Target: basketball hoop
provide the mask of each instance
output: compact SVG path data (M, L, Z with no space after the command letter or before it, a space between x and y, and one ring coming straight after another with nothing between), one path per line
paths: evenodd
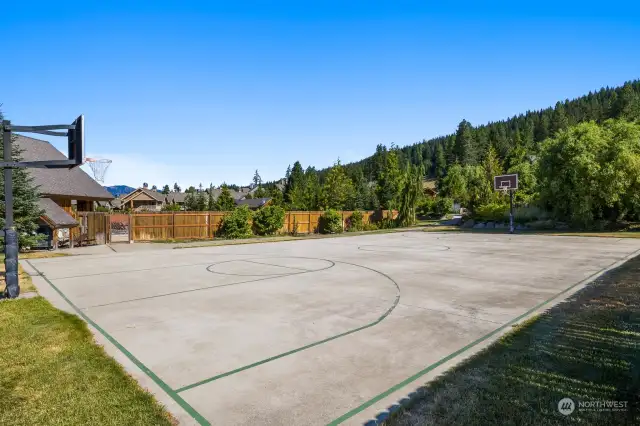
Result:
M104 179L106 172L108 168L113 161L109 159L93 158L85 158L85 163L89 163L88 164L92 171L94 176L94 179L102 184L104 183Z

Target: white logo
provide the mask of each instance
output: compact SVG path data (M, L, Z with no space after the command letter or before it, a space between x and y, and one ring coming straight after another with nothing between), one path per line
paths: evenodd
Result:
M570 398L567 398L569 397L561 399L558 403L558 411L562 414L566 416L567 416L573 413L575 409L575 405L574 401Z

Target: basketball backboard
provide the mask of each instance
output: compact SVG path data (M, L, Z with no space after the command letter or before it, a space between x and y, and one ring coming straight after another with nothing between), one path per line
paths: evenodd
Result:
M76 167L83 164L84 160L84 118L82 114L71 124L75 125L75 129L70 129L67 134L68 140L68 156L69 160L73 160L75 164L72 167Z
M500 190L504 191L509 190L514 190L518 189L518 174L507 174L505 175L494 176L494 190Z

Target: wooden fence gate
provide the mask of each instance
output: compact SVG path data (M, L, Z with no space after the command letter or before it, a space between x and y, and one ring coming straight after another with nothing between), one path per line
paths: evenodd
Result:
M73 237L73 245L94 244L106 244L110 242L110 232L108 232L108 228L109 214L102 212L76 212L76 218L79 223L79 227L74 228Z
M111 214L109 218L109 222L110 240L111 243L123 242L130 243L130 220L131 216L127 214Z

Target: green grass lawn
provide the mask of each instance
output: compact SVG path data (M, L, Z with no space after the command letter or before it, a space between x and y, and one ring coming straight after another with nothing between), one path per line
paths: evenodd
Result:
M167 425L176 424L172 417L145 391L99 346L95 344L91 332L80 318L56 309L41 297L0 302L0 366L0 393L2 400L0 411L0 425Z
M545 313L523 324L483 351L418 390L415 398L386 421L387 425L526 425L577 424L591 425L640 424L640 258L636 257L615 270L609 272L564 302ZM559 400L570 396L577 406L580 401L603 400L627 401L627 410L619 412L588 411L578 408L568 416L561 415L557 408Z

